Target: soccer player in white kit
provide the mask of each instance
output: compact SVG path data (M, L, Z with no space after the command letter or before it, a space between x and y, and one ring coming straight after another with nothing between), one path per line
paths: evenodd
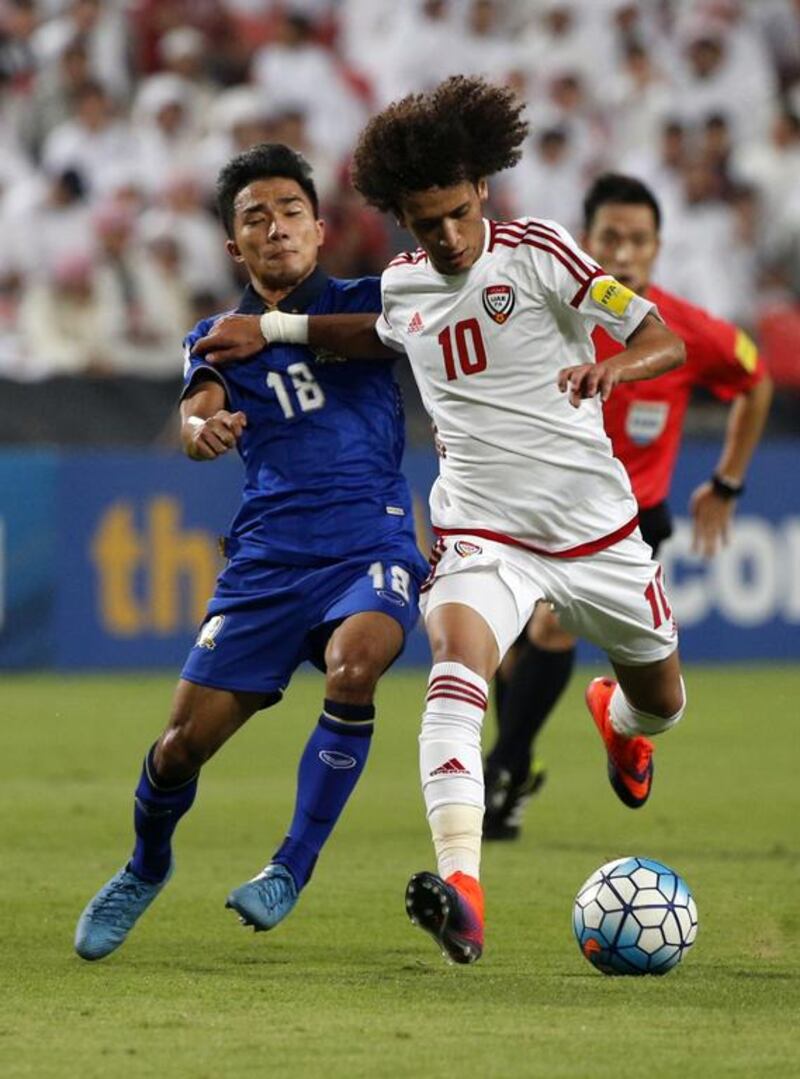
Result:
M354 154L353 183L373 206L393 212L421 246L395 259L382 275L383 311L375 326L364 316L294 316L275 311L262 316L258 332L238 316L224 321L198 346L211 359L238 359L270 340L297 340L353 357L375 355L375 332L389 348L406 353L435 430L441 470L430 495L431 520L437 537L422 606L433 657L419 739L422 788L439 870L414 874L405 901L411 920L432 934L447 959L460 963L477 961L483 950L483 896L479 876L484 801L481 733L489 682L539 602L550 602L569 631L604 648L618 678L593 680L586 701L606 746L610 777L620 797L637 806L648 797L652 775L652 736L678 723L685 706L675 628L660 572L637 528L637 508L624 467L613 457L602 423L602 404L617 382L657 376L684 362L683 344L660 320L654 307L608 276L555 222L529 218L502 223L482 217L488 177L516 163L527 128L512 92L475 78L453 77L428 94L407 96L370 120ZM595 364L590 334L598 323L627 347L604 364Z

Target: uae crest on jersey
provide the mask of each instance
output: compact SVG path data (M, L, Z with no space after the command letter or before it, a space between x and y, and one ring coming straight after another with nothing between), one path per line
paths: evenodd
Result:
M502 325L507 321L513 311L515 304L515 294L513 288L509 285L491 285L483 289L482 300L485 311L497 324Z

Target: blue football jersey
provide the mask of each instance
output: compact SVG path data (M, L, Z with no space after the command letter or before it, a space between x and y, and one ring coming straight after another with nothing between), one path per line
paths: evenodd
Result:
M400 470L404 444L404 416L401 394L391 372L391 360L346 361L315 353L306 346L273 344L247 360L213 367L192 353L192 347L222 315L202 320L185 339L184 396L197 379L216 378L224 386L229 411L244 411L248 423L237 446L246 470L242 502L230 530L230 549L284 564L311 565L320 561L390 550L409 544L422 574L426 565L416 548L410 491ZM317 314L380 312L381 305L379 278L339 280L317 269L278 305L283 312ZM266 307L262 299L249 284L236 311L243 314L262 314Z

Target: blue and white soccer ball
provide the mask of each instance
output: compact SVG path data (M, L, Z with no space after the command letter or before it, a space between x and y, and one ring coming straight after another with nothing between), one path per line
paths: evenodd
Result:
M652 859L641 857L626 857L605 864L592 874L579 890L573 907L573 927L580 949L589 962L605 974L633 975L664 974L678 964L694 942L698 926L697 907L687 884L676 871Z

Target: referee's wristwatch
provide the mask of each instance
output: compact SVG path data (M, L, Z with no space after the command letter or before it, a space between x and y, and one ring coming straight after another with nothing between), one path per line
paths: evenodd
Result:
M718 473L714 473L711 478L712 487L715 494L726 500L738 499L744 492L745 488L744 483L738 483L720 475Z

